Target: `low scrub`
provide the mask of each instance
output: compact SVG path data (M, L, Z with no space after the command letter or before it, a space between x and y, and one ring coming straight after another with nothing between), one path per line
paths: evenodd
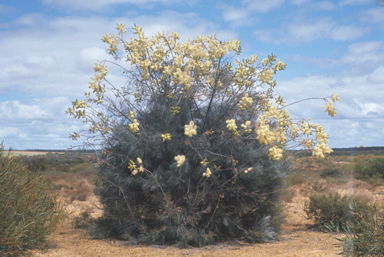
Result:
M353 196L342 195L338 193L328 192L330 193L315 193L310 196L308 201L305 202L304 206L304 210L306 214L308 219L313 219L315 227L323 230L326 228L332 228L332 230L338 231L342 228L347 227L348 223L352 221L356 218L351 210L350 206L354 203L355 208L359 213L363 213L368 207L368 203L359 197Z
M343 175L341 171L339 169L335 168L331 168L327 167L329 168L325 168L321 170L320 175L323 178L332 177L336 178L337 177L341 177Z
M351 224L352 229L348 226L346 230L348 233L344 240L343 254L346 256L384 256L384 224L383 205L379 208L378 204L374 204L367 209L362 211L355 205L352 206L352 212L355 218L353 224Z
M355 164L354 178L358 179L365 180L372 178L376 179L379 178L384 179L384 159L382 158L376 158L372 159L369 159L364 162L365 163L357 162Z
M2 144L0 147L0 243L0 256L7 256L28 255L27 249L36 248L43 249L46 245L46 241L47 237L67 216L64 210L64 206L58 201L58 196L51 188L50 184L42 177L32 172L28 171L20 157L11 157L9 153L5 155Z

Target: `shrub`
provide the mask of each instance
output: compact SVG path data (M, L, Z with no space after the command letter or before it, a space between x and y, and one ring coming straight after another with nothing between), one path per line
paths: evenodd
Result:
M84 162L79 164L78 164L72 167L69 171L73 173L77 173L77 172L86 170L90 168L90 166L88 162Z
M375 178L384 178L384 158L376 158L374 159L369 159L364 162L365 163L357 162L355 164L354 178L364 180L364 179Z
M36 172L43 171L47 170L47 161L46 157L42 156L24 156L22 158L24 162L27 166L27 168L29 171Z
M3 145L0 148L0 245L0 256L15 256L21 254L27 254L26 250L33 248L40 248L45 246L47 237L60 223L66 216L62 203L57 201L57 194L51 190L50 185L42 177L28 171L23 166L22 160L18 157L11 157L9 152L7 156L3 151Z
M384 256L384 211L383 204L380 208L377 203L376 203L368 207L365 211L361 211L356 205L351 205L351 211L354 215L355 219L352 225L346 228L347 235L344 239L343 254L346 256Z
M310 196L308 201L305 202L304 206L304 210L307 216L307 219L313 219L315 227L320 229L325 230L325 228L331 228L339 232L341 228L345 228L348 224L350 222L355 218L353 213L351 211L350 207L353 202L357 211L362 212L368 208L368 203L358 197L345 195L343 196L338 193L328 192L330 193L315 193Z
M234 39L224 43L213 36L201 37L179 44L179 35L174 32L166 35L160 33L148 40L136 24L133 29L138 38L124 41L124 25L117 24L118 35L105 35L102 40L109 45L110 54L119 62L122 58L129 63L129 69L123 70L128 80L125 87L118 87L106 81L108 60L95 65L95 76L90 83L91 92L86 92L86 99L73 101L67 113L90 124L91 142L101 139L103 149L95 164L101 183L97 190L104 208L104 216L96 222L94 233L98 237L111 236L137 243L160 244L176 244L181 247L206 245L232 239L242 239L251 243L276 240L282 220L280 197L289 168L289 160L284 152L289 142L301 139L300 143L307 149L312 149L315 157L327 157L332 151L327 145L328 136L322 126L303 120L297 122L291 118L282 98L273 94L273 89L276 84L273 77L276 72L285 68L285 64L272 55L258 63L258 57L254 56L231 64L230 60L241 52L240 42ZM332 117L337 109L324 97L327 104L323 106ZM81 136L75 132L70 137L77 139ZM332 94L332 102L338 101L338 96Z
M329 168L325 168L321 170L320 175L322 178L331 177L340 177L342 176L342 172L338 169L336 168L331 168L327 167Z

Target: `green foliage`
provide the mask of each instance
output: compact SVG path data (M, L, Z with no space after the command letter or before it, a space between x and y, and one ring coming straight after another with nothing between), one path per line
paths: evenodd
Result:
M70 169L70 172L74 173L78 173L77 172L86 170L90 168L90 166L88 162L85 162L78 164L74 166Z
M47 170L47 158L43 156L24 156L23 159L24 163L27 165L27 169L30 171L34 172L38 172Z
M353 223L346 229L347 235L344 239L343 254L346 256L384 256L384 210L383 206L379 207L376 203L371 206L363 211L355 205L353 205L351 210L355 218Z
M146 124L146 132L151 141L140 140L123 130L124 125L112 135L108 142L115 142L113 146L107 147L97 175L103 180L97 192L104 207L104 216L96 221L92 235L98 238L108 236L128 240L135 244L175 244L180 247L195 246L202 246L232 239L240 239L251 243L271 241L277 238L282 220L282 215L279 195L283 187L283 181L287 173L287 162L283 161L278 162L270 160L266 154L268 147L260 144L257 140L251 140L222 133L226 126L226 119L219 119L228 115L228 107L216 105L207 113L208 119L197 112L192 113L186 108L178 118L165 111L167 106L172 106L175 100L160 96L154 102L163 104L159 106L152 105L149 112L137 118L141 124ZM207 151L201 151L197 148L189 147L189 143L184 134L184 125L189 123L191 116L199 128L194 142L196 146L204 146ZM136 160L137 156L142 159L143 165L148 172L143 172L133 175L128 167L130 160ZM211 177L203 177L207 169L200 163L205 159L209 160L209 166L213 168ZM186 155L185 163L178 168L174 158L176 153ZM172 140L163 142L158 131L172 131ZM251 167L254 169L247 173L243 171ZM215 133L205 133L208 128ZM184 100L187 106L192 103ZM230 160L227 156L233 156Z
M306 214L308 219L314 220L314 226L322 229L331 227L338 232L341 228L344 228L355 218L353 213L351 211L350 207L353 202L357 211L362 212L368 208L368 203L358 197L345 195L343 196L338 193L314 193L309 197L309 201L306 201L304 205L304 210Z
M384 177L384 158L373 158L375 159L370 159L366 160L363 164L361 161L357 162L355 162L355 166L354 177L357 179L365 180L371 178L375 178L373 179L379 178L383 179Z
M42 177L28 171L24 167L21 158L4 154L3 147L1 144L0 149L0 248L0 256L14 256L27 253L25 251L31 248L40 248L45 246L47 237L60 223L66 216L62 203L57 201L57 194L51 188L49 184Z
M26 165L28 170L34 172L46 172L50 171L67 172L71 172L75 173L89 168L89 158L84 153L78 152L67 152L63 153L49 153L45 155L25 156L21 156L22 160Z
M341 177L343 175L341 171L337 168L333 168L330 167L322 169L320 173L320 177L324 178L329 177Z

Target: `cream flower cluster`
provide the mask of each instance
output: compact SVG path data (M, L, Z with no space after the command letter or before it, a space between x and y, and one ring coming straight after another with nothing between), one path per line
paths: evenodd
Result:
M243 128L244 128L246 133L248 133L252 132L252 129L246 129L251 125L251 121L246 121L245 123L240 126Z
M325 132L325 131L324 127L318 124L314 126L316 127L316 133L315 138L318 140L319 144L316 144L316 145L312 153L314 157L319 157L323 158L327 156L334 151L327 146L328 140L328 136Z
M282 152L283 154L283 150L275 146L273 146L273 147L269 149L269 156L274 160L278 161L283 157Z
M197 128L197 127L192 120L189 124L190 125L185 125L185 130L184 134L188 136L188 137L192 137L192 136L197 134L196 130Z
M247 169L243 172L247 173L253 170L253 167L251 167Z
M321 108L325 108L325 112L329 112L328 113L331 117L335 117L336 113L337 114L336 110L338 110L331 104L333 103L328 102ZM336 95L332 93L331 96L332 102L340 101L339 100L339 99L338 95Z
M211 173L212 175L210 168L207 168L205 173L203 173L203 176L208 177L210 177Z
M337 114L336 110L337 110L329 101L327 104L322 107L323 108L325 108L325 112L329 112L328 113L331 117L335 117L336 113Z
M228 120L226 121L228 130L235 132L237 132L237 127L236 123L234 119L230 119L232 120Z
M134 119L133 123L128 125L129 126L129 130L133 133L139 130L139 121L138 123L137 119Z
M131 171L132 175L136 175L139 172L144 172L144 170L141 158L138 157L137 160L137 164L141 165L137 168L137 166L135 162L131 160L130 161L129 165L128 166L128 167Z
M269 83L273 78L273 71L269 70L264 70L266 71L262 71L258 76L261 82L265 83Z
M183 164L185 160L185 156L183 155L178 155L177 157L176 155L174 159L177 161L177 167L179 167Z
M135 116L135 112L134 112L130 110L129 109L129 113L128 117L131 119L133 119Z
M171 134L169 133L165 133L167 134L161 134L162 139L163 137L163 142L165 142L165 140L169 140L170 142L171 138Z
M239 103L238 105L241 110L245 110L249 108L253 102L253 99L250 97L248 97L248 93L246 93L242 98Z

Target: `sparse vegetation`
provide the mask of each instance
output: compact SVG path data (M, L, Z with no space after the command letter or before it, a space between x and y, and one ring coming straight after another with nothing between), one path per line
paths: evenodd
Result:
M384 256L384 211L383 204L374 204L363 210L354 203L351 207L351 211L354 217L354 221L346 229L347 235L344 240L343 253L346 256Z
M33 248L45 248L47 236L57 228L57 227L66 217L63 203L58 200L58 194L53 191L50 184L41 176L27 170L26 167L20 157L13 157L9 154L4 153L2 144L0 147L0 245L0 256L7 256L28 255L27 250Z
M348 186L355 190L373 193L381 188L376 179L367 179L363 181L352 178L356 166L364 167L368 160L376 159L378 156L368 154L359 156L330 156L328 160L323 162L316 162L307 157L302 158L299 166L296 171L287 176L287 188L282 191L281 200L288 205L296 201L298 197L312 196L312 207L320 208L317 213L320 221L316 227L323 231L337 231L344 232L343 227L347 229L347 236L342 241L341 251L347 256L383 256L384 233L383 208L380 204L372 204L363 196L346 196L339 192L338 196L330 190L338 187L334 182L343 179L352 183ZM75 201L75 205L88 203L76 201L89 201L89 196L93 193L90 184L101 185L102 179L93 175L89 166L83 163L88 163L89 159L81 153L67 153L60 157L55 154L49 154L45 156L35 156L36 160L44 157L47 169L35 172L29 169L26 163L20 161L20 166L25 173L38 177L43 181L48 180L52 182L49 187L63 196L68 202ZM87 211L83 211L80 215L72 220L72 224L75 228L91 230L95 225L95 219ZM324 179L321 175L325 169L337 169L340 173L340 177L326 176ZM57 170L56 165L68 163L69 172L62 172ZM26 247L19 253L24 254L26 249L43 247L49 243L45 242L39 246L34 245ZM6 255L3 248L0 256ZM60 159L57 162L49 159ZM100 234L100 237L108 236ZM315 220L313 215L311 220ZM99 226L104 225L99 222Z
M362 213L368 208L368 203L359 197L354 196L342 195L338 193L329 192L327 193L315 193L310 195L309 200L305 202L304 206L304 210L307 215L307 218L313 220L316 227L322 230L332 227L335 230L339 232L342 228L346 228L347 225L357 219L351 211L350 207L353 203L357 212Z

